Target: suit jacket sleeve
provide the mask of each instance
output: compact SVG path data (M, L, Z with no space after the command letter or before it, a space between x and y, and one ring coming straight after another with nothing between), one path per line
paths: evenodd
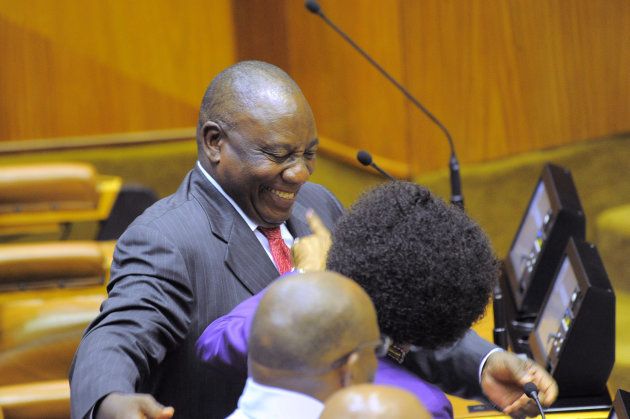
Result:
M168 350L182 341L189 328L192 300L192 295L183 258L176 246L153 228L142 225L135 225L124 233L118 242L112 266L113 276L108 286L109 297L102 305L100 314L87 329L73 361L70 373L72 408L72 417L81 418L90 412L95 403L111 392L133 393L143 388L152 369L163 360Z
M452 346L437 350L418 349L408 354L404 363L406 367L428 381L438 386L447 393L463 398L485 400L479 380L479 368L485 356L497 346L485 340L471 329L465 335Z

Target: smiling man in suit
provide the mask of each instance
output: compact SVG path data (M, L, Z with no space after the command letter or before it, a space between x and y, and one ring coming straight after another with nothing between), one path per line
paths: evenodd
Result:
M99 315L87 330L75 357L71 373L72 414L76 419L92 414L96 417L113 417L120 412L141 413L149 417L172 416L172 410L164 408L153 399L175 408L178 417L224 417L232 411L244 385L244 381L214 373L195 356L194 343L208 323L232 309L237 303L261 290L288 268L284 246L291 247L294 238L310 234L305 217L308 208L312 208L330 228L342 211L340 203L324 187L306 182L314 169L318 138L314 119L308 103L297 85L285 72L272 65L260 62L241 62L227 69L215 78L204 95L197 128L198 161L174 194L156 203L137 219L119 239L113 261L107 299Z

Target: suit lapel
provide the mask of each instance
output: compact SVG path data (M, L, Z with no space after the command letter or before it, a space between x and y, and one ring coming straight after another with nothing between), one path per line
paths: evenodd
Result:
M192 175L192 185L191 190L206 213L213 235L228 245L224 260L228 268L236 277L253 295L265 288L274 279L278 277L279 273L262 246L247 224L220 192L208 181L196 165Z
M239 280L252 294L256 294L268 285L273 279L277 278L280 274L254 234L247 225L240 215L236 214L230 237L228 239L228 247L225 259L226 264Z

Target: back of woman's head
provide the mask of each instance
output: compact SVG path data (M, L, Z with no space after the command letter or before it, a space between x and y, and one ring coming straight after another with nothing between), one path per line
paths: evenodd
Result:
M460 209L447 204L422 186L407 182L388 182L366 192L339 221L333 232L333 243L328 256L327 267L353 279L365 289L374 302L382 332L391 336L395 342L433 348L450 344L460 337L484 312L498 274L497 264L488 239L482 229Z

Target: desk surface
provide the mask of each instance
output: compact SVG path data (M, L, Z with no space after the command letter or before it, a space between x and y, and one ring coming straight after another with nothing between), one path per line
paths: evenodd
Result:
M458 398L449 395L448 399L453 403L454 417L457 418L473 418L480 419L484 418L493 419L508 418L510 417L497 412L488 411L482 412L470 413L467 407L474 405L480 405L477 402ZM608 418L609 410L597 410L578 412L546 413L546 418L551 419L555 418L574 419L589 419Z

